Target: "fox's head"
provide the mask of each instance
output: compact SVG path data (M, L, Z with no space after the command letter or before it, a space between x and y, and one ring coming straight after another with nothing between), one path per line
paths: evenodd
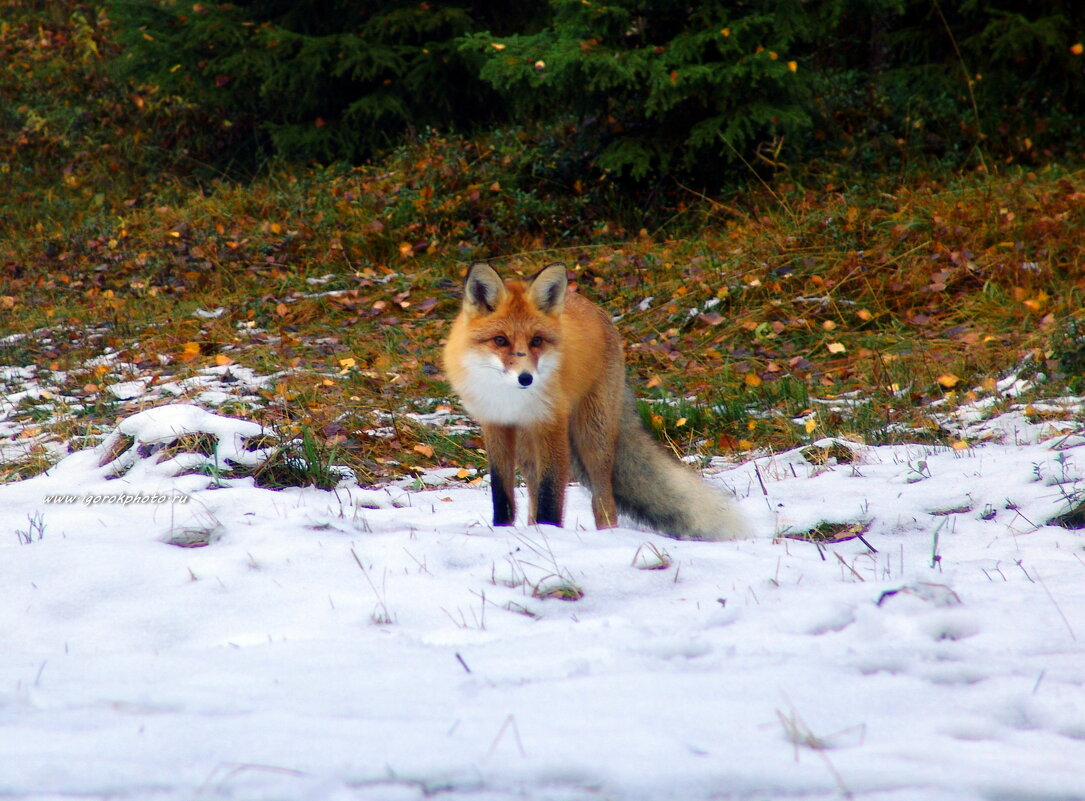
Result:
M522 420L540 415L550 404L550 382L560 363L561 316L565 303L567 280L564 265L556 263L544 268L527 281L505 280L488 264L476 263L469 270L465 280L463 304L457 326L462 334L452 352L446 352L450 368L465 379L461 392L468 406L488 406L486 415L473 410L474 416L492 419Z

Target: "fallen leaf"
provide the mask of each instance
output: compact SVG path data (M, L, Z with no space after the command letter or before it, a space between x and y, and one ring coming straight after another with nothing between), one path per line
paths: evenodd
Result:
M938 377L937 381L944 389L952 389L959 383L960 379L959 377L951 373L947 373Z
M434 455L434 450L431 446L423 444L416 444L413 448L413 450L427 458L432 458Z
M183 361L191 361L201 354L201 345L197 342L188 342L183 345L180 357Z

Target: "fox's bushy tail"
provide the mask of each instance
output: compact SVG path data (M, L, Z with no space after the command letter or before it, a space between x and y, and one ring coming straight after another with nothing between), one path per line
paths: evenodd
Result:
M613 493L619 511L662 533L679 539L722 540L745 537L750 533L730 495L710 485L691 469L672 458L644 428L632 392L627 389L623 400L621 428L613 476Z

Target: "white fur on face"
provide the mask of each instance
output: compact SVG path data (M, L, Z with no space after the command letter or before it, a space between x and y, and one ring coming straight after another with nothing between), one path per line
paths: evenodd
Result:
M534 371L526 369L506 370L499 356L491 353L473 351L464 356L461 363L467 374L467 383L454 387L461 396L464 407L480 423L503 425L527 425L544 421L551 417L552 401L549 390L560 360L556 354L544 353L539 359ZM533 382L526 388L519 383L519 375L525 371L532 374Z

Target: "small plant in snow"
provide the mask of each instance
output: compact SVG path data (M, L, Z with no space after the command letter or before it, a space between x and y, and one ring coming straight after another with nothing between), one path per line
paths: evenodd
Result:
M673 563L668 551L659 549L654 543L648 542L638 547L631 562L632 566L642 570L662 570L667 568Z
M16 530L16 534L20 543L24 545L43 539L45 528L44 516L40 512L32 515L28 515L28 526L26 530Z

